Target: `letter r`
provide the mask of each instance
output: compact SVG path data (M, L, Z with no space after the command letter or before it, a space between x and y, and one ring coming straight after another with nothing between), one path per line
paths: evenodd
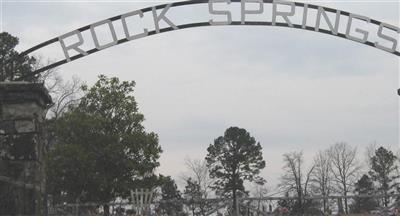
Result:
M60 43L67 61L68 62L72 61L71 60L68 51L72 49L85 56L89 54L88 53L80 48L79 48L84 42L81 32L77 30L75 30L58 37L58 39ZM67 47L64 41L67 38L74 35L77 35L78 39L79 39L78 42L72 44L68 46Z

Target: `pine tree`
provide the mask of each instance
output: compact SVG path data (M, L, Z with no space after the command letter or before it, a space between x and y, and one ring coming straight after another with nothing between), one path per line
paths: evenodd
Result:
M156 209L157 212L162 215L185 215L183 211L183 200L180 192L174 180L169 176L161 178L162 185L161 186L161 199Z
M397 158L393 153L393 152L383 147L381 147L376 150L374 155L370 159L371 169L369 173L373 181L374 181L379 185L377 189L381 193L386 196L382 200L385 207L389 207L388 206L391 200L388 195L395 193L396 187L399 185L396 181L399 177L396 172L397 168L396 162Z
M362 213L369 212L374 209L378 206L377 202L374 198L370 197L358 197L354 199L354 203L350 206L351 211L354 213ZM373 194L374 190L375 190L374 185L372 180L369 176L364 174L356 183L354 193L361 196L365 195L369 195Z
M191 212L192 212L193 216L200 215L201 215L201 210L202 210L200 205L202 200L202 193L200 185L195 181L190 178L186 180L187 185L185 186L184 197L188 205Z
M214 140L214 144L210 144L206 158L207 164L210 170L210 177L216 179L213 186L221 196L232 198L233 206L235 209L237 205L236 200L239 191L245 193L244 181L254 182L258 184L262 184L266 181L260 176L260 170L265 167L265 162L262 155L262 148L259 142L256 142L255 138L250 136L249 132L244 129L236 127L230 127L225 132L224 136L221 136Z

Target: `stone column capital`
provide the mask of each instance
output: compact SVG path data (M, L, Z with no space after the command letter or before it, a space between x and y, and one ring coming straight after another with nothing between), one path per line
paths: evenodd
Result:
M45 87L43 83L18 82L0 82L0 104L17 104L29 102L35 102L39 106L43 108L48 108L52 104L52 100L50 95L48 91Z

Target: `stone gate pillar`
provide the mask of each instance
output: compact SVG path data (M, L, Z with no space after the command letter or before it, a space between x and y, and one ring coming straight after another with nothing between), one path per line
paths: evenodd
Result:
M52 102L51 98L43 84L20 82L0 82L0 215L45 215L45 169L44 156L46 152L46 143L44 127L44 122L47 109Z

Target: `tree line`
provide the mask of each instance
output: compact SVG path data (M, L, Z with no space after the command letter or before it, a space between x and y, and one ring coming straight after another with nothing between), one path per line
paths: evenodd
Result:
M216 196L232 199L233 207L238 205L237 201L238 193L248 193L243 185L245 181L262 184L266 181L259 175L261 170L265 167L260 144L244 129L236 127L231 127L226 130L223 136L218 137L209 145L204 170L192 163L196 175L185 180L187 184L183 194L179 191L175 182L171 177L155 174L155 169L160 165L158 160L162 151L157 135L152 132L146 132L143 125L144 117L139 111L133 94L135 83L126 81L120 82L118 78L111 78L101 75L96 83L92 87L82 86L83 96L78 103L71 105L52 125L54 129L52 149L49 151L47 163L48 193L53 204L68 203L85 203L92 202L99 203L108 213L109 203L118 199L130 199L129 192L136 189L150 189L159 188L159 201L156 210L165 215L184 214L183 203L192 200L191 212L196 215L202 214L207 215L214 204L204 203L197 207L197 202L207 198L212 190ZM204 178L213 179L212 183L204 182Z
M229 204L227 211L234 215L243 215L243 202L238 200L251 196L249 188L244 187L246 182L263 185L267 182L261 175L261 171L267 165L262 155L262 146L246 129L235 127L227 128L223 135L216 138L208 147L204 161L187 161L188 167L193 174L186 178L184 192L179 191L174 179L170 176L156 175L154 170L160 165L158 161L162 150L155 132L146 132L143 125L144 117L139 110L133 94L135 83L126 81L120 82L118 78L111 78L101 75L96 83L91 88L82 86L83 96L79 102L69 107L54 124L56 139L53 150L49 152L48 165L48 191L55 203L69 202L74 203L96 202L104 204L104 208L108 208L107 204L118 198L129 198L129 191L138 188L159 189L159 203L156 209L160 214L173 215L207 215L219 205L205 200L217 197L226 199ZM344 142L339 142L317 153L310 167L306 168L304 154L300 151L283 154L283 172L278 186L285 196L296 198L279 201L279 206L287 209L291 214L306 215L331 212L336 209L343 214L368 212L379 207L387 207L397 200L389 196L398 192L399 183L398 157L390 150L383 147L376 147L369 152L367 166L363 167L357 156L357 149ZM381 194L382 198L358 198L349 200L346 196L353 195L370 195ZM343 199L333 201L327 198L333 195L342 195ZM322 196L321 200L307 199L314 196Z
M328 149L318 152L309 168L305 168L303 152L296 152L288 153L283 155L284 165L284 170L279 187L283 189L287 196L294 196L298 199L294 201L285 200L280 202L280 205L300 214L304 214L321 210L326 213L336 209L341 213L345 214L354 213L363 213L370 212L381 207L388 207L399 199L390 195L398 194L400 189L399 184L399 169L398 171L399 158L390 150L384 147L372 146L369 150L367 156L367 162L363 165L357 157L357 149L344 142L340 142L333 145ZM330 196L339 196L345 197L342 199L336 200L327 199ZM306 197L321 196L321 200L313 200ZM360 195L350 201L346 196L351 195ZM379 195L381 198L368 197L364 195ZM336 203L336 206L332 206L332 202Z

